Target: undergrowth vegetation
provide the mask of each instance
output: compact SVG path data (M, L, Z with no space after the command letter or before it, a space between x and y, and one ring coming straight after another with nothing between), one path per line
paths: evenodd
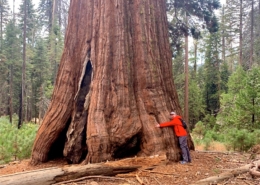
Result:
M220 94L218 104L215 105L214 111L208 112L201 120L197 122L192 132L195 142L203 144L205 150L209 149L213 142L217 141L225 144L227 150L240 151L248 151L253 146L260 143L260 94L260 67L257 64L248 70L244 70L240 65L230 76L227 82L227 89ZM206 102L210 102L208 99Z
M17 127L17 123L16 125L17 119L14 119L14 123L12 125L9 121L7 117L0 117L0 164L6 163L15 160L29 158L30 156L33 143L38 127L38 125L30 123L23 124L23 125L19 130Z
M214 128L209 130L206 129L206 124L200 121L196 125L192 132L193 139L196 145L204 146L203 150L208 150L212 149L212 144L213 146L215 141L216 142L223 143L228 151L234 151L245 152L249 150L252 147L257 144L260 144L260 129L257 129L250 131L246 129L240 129L227 127L219 128L218 129Z

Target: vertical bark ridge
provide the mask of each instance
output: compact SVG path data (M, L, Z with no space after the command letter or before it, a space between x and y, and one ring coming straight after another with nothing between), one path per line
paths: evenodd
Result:
M159 66L160 62L164 63L168 61L164 59L164 55L168 55L169 50L160 50L159 46L151 48L151 46L146 44L150 42L150 38L153 38L158 44L163 38L156 36L156 31L165 27L160 21L158 14L154 17L156 24L152 25L149 21L153 22L152 21L153 17L152 14L154 10L157 14L156 10L161 11L162 7L158 6L165 2L160 3L155 1L151 1L148 5L146 1L135 1L133 9L134 25L137 24L139 25L134 27L137 28L133 31L135 32L134 42L135 47L135 69L136 73L135 78L137 94L137 102L144 133L142 151L146 154L152 154L157 153L163 150L166 146L161 144L161 131L154 129L155 125L159 122L166 121L166 115L170 109L174 108L168 105L168 110L161 104L167 104L164 96L158 96L157 92L163 92L161 83L164 84L160 79L163 72ZM171 138L169 131L165 130L165 135ZM153 54L159 58L154 60ZM165 115L161 117L155 116L159 114ZM136 9L139 13L135 13ZM138 83L140 79L142 83Z
M88 136L94 133L100 137L98 138L93 138L89 137L87 141L88 146L93 145L94 140L96 145L105 145L104 150L109 150L110 155L109 158L113 156L117 146L121 145L132 138L136 134L140 132L141 126L136 117L131 116L131 114L139 115L136 111L135 101L131 101L134 98L129 81L131 74L131 63L126 63L125 54L129 44L124 40L128 40L126 36L127 30L121 25L125 24L126 18L122 12L125 11L125 1L111 1L112 3L106 7L101 8L101 11L105 11L106 16L102 17L100 28L97 28L97 32L105 37L100 41L101 47L96 48L97 53L94 55L99 57L101 55L102 59L97 58L93 59L102 71L103 77L102 76L103 81L100 87L93 86L93 94L98 97L98 103L92 96L90 107L96 107L92 104L100 104L98 110L90 110L88 129ZM96 160L100 160L100 155L104 155L104 151L97 152L99 156L93 152L89 150L87 161L95 162ZM103 131L104 135L100 134L98 130L93 130L93 126L107 128L107 129ZM102 118L103 123L98 123L97 115ZM99 77L97 74L93 79L99 81ZM100 61L105 63L99 65ZM106 66L112 67L110 69ZM98 143L97 140L101 140ZM105 124L108 125L104 127ZM106 143L101 143L102 141Z

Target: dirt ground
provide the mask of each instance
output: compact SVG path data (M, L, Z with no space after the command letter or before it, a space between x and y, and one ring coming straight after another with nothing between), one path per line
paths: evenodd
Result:
M136 185L141 184L140 180L147 185L172 185L176 184L181 185L187 185L208 177L217 175L221 173L226 172L238 167L243 166L253 161L250 158L250 154L244 153L213 152L191 151L192 163L183 165L178 163L169 163L164 156L138 157L128 158L116 161L106 162L106 164L113 166L143 166L137 170L137 171L125 174L119 174L114 177L98 177L79 181L71 183L65 183L63 184L78 185ZM28 160L19 161L0 166L0 176L8 174L45 168L57 166L60 167L67 165L66 161L59 159L61 160L50 161L37 166L31 166ZM246 173L217 184L220 185L255 185L260 184L260 179L252 178L249 173Z

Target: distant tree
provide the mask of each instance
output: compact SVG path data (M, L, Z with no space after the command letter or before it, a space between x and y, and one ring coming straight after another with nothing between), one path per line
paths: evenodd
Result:
M199 87L198 83L196 79L191 78L191 79L189 82L189 123L190 129L193 129L196 123L202 119L205 115L205 105L203 101L203 93L201 89Z
M242 33L243 35L243 0L240 0L240 2L239 9L240 7L239 16L239 64L242 65L242 55L243 51L242 50L243 38Z
M185 34L190 34L196 39L200 38L202 29L206 28L212 33L218 31L218 22L214 12L216 9L220 8L219 0L200 0L196 1L184 0L168 0L167 3L168 16L170 20L169 27L171 42L173 49L174 53L181 49L181 40ZM188 25L185 21L185 17L186 13L189 17Z
M37 20L36 11L34 6L35 6L32 2L32 0L23 0L20 6L19 11L19 15L18 19L19 23L18 25L22 31L25 27L26 38L26 42L29 46L33 44L34 44L36 31L37 31L36 26Z
M206 42L205 63L204 69L205 71L205 77L204 75L205 80L204 95L206 106L207 111L211 114L215 114L218 112L219 108L220 88L220 72L221 60L219 59L220 47L220 38L218 33L214 33L209 35L208 39Z
M220 72L220 94L225 93L227 93L228 89L227 83L228 83L229 76L231 75L230 71L229 71L227 62L223 61L221 61Z
M43 28L44 33L47 31L49 35L51 33L52 27L52 0L40 0L39 5L37 9L38 15L39 13L38 20L40 25L44 27Z
M225 6L224 7L224 16L223 29L225 40L225 50L226 56L225 60L228 62L229 68L231 71L236 69L235 65L239 64L240 65L245 66L247 61L248 60L245 60L243 56L243 55L248 52L244 50L244 46L248 44L245 40L244 34L243 34L246 27L245 22L247 16L249 11L249 5L248 1L242 0L227 0L227 2ZM250 35L249 33L246 34Z
M8 21L8 16L9 16L8 12L9 10L8 1L6 0L0 0L0 54L2 53L3 49L3 32L4 28Z
M218 121L219 123L228 127L235 127L239 129L245 129L252 130L258 128L259 130L259 123L260 123L258 118L260 114L259 100L260 88L260 71L259 67L254 67L246 72L240 67L230 76L228 84L228 89L229 89L227 93L222 94L221 105L221 110L218 116Z
M12 20L6 25L4 44L4 54L6 57L6 69L7 75L6 77L8 85L7 92L8 96L7 100L8 100L7 106L8 104L8 114L10 118L10 122L12 123L12 117L13 113L18 113L19 105L20 84L22 83L20 82L21 76L21 45L21 40L19 37L20 33L20 29L16 26L13 20Z
M61 30L62 33L65 34L65 32L67 25L67 20L69 4L69 0L41 0L38 7L37 11L39 12L39 21L42 26L48 31L49 35L50 35L55 26L58 26Z
M49 72L50 67L49 67L47 58L46 53L46 43L43 39L39 39L36 43L34 55L32 61L32 66L29 73L30 75L32 90L32 107L33 105L32 112L32 117L35 118L39 118L39 120L41 120L45 111L43 106L43 99L45 98L44 89L45 86L50 78L49 77L51 74L50 70Z
M68 0L41 0L38 8L39 16L39 21L42 28L48 36L47 38L48 42L47 59L49 62L51 66L50 70L51 72L51 80L52 84L54 84L56 77L58 66L64 44L63 34L64 36L65 34L64 28L66 27L67 21L66 16L67 18L68 10Z
M249 68L252 68L254 60L254 28L255 26L254 24L255 20L254 22L255 18L254 20L255 15L254 6L254 0L251 0L251 22L250 37L250 59Z
M20 102L19 119L18 124L18 128L20 128L22 124L22 123L25 119L27 121L29 118L28 110L29 108L29 102L27 102L27 94L30 94L29 93L25 91L27 90L26 85L27 78L26 77L26 62L28 58L27 57L27 47L31 47L34 43L35 33L36 17L35 13L34 6L32 3L32 0L23 0L19 10L20 17L19 22L19 27L23 30L22 34L23 42L22 41L23 47L23 53L22 74L21 83Z
M181 44L181 40L184 35L185 39L185 72L184 70L185 75L184 110L184 118L187 122L189 119L189 104L188 106L189 99L189 95L188 86L189 82L188 57L189 53L188 52L188 36L191 35L197 40L200 36L200 31L203 27L207 27L210 32L216 32L218 29L218 22L214 14L214 10L219 8L220 4L218 0L210 1L201 1L175 0L167 1L169 18L171 19L169 26L170 33L173 50L175 50L174 56L176 56L176 51L182 48L180 44ZM200 26L201 21L205 26Z
M260 28L259 24L260 18L260 10L254 5L256 5L255 1L250 0L250 10L248 10L248 13L245 20L245 29L243 30L243 34L245 45L244 43L243 48L245 51L243 54L243 59L245 62L244 66L246 70L247 69L250 69L253 65L258 64L259 66L260 62L260 59L259 61L260 54L259 50L260 46L260 36L259 32Z
M244 88L239 92L238 97L236 103L239 110L240 108L240 113L241 113L238 118L237 117L239 123L246 123L241 127L246 128L247 126L252 129L256 128L260 128L259 123L260 125L259 115L260 117L260 101L259 97L260 93L260 68L258 67L253 66L252 69L247 71L247 75L245 81Z
M50 63L50 79L53 85L55 81L58 69L59 63L63 49L64 45L64 38L61 32L59 25L55 24L53 30L49 36L48 39L47 55L47 59Z

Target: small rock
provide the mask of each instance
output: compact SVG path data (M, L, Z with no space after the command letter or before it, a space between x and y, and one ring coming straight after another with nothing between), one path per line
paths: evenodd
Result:
M5 166L7 165L0 165L0 169L3 168L7 167Z
M19 161L12 161L14 162L10 162L9 165L13 165L18 164L21 162Z
M94 181L90 182L90 185L98 185L98 183Z
M201 173L200 171L199 171L197 171L195 175L197 176L202 174Z
M155 155L151 156L148 157L152 158L155 158L159 156L160 155Z
M205 176L208 176L209 174L210 173L205 173Z

